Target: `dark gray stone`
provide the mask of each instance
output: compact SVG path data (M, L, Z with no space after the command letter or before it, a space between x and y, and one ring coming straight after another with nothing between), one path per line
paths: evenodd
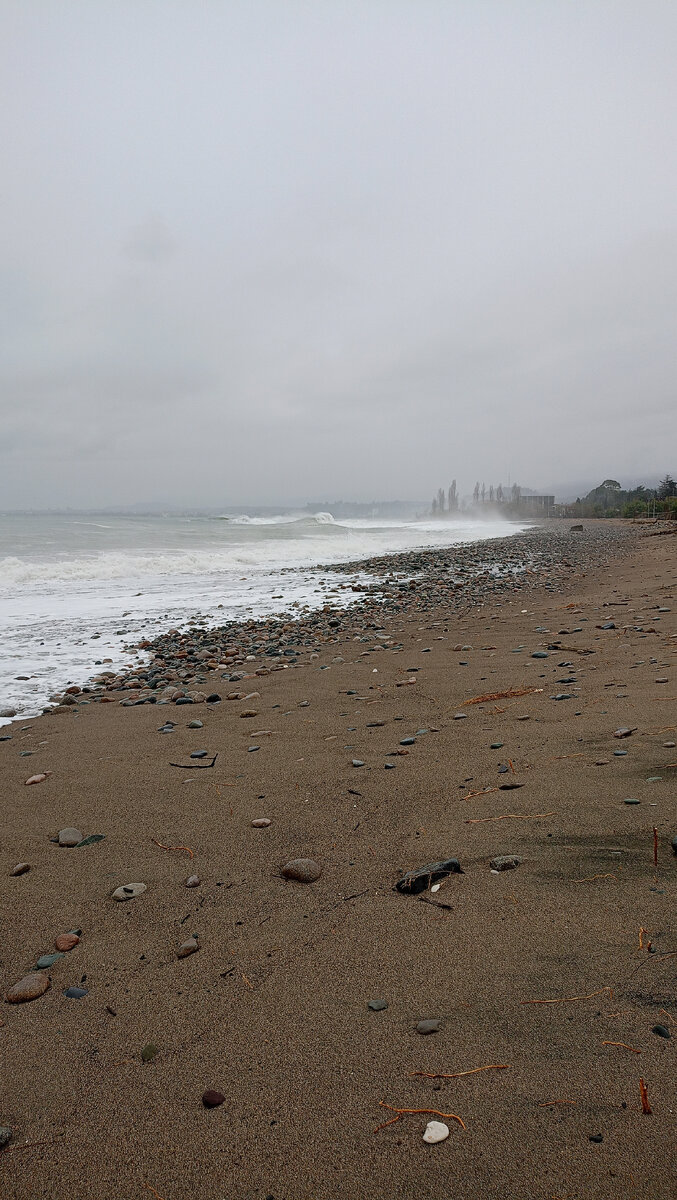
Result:
M430 863L407 873L396 883L395 890L407 894L416 894L425 890L434 883L454 873L464 873L457 859L451 858Z

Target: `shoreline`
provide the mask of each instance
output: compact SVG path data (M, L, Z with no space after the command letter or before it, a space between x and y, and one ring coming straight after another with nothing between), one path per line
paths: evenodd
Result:
M296 620L275 620L165 634L146 647L157 669L148 703L138 703L148 679L97 695L77 692L63 711L5 726L0 751L5 806L0 901L13 919L0 948L3 995L71 928L82 929L81 942L45 970L51 986L29 1004L2 1004L0 1033L6 1066L0 1099L0 1123L14 1132L0 1159L0 1183L9 1200L137 1200L154 1192L166 1200L390 1200L394 1197L537 1200L568 1194L587 1200L669 1200L675 1188L674 1091L677 857L671 851L675 822L677 545L674 537L635 537L632 527L589 522L578 536L565 523L531 539L541 547L520 581L476 575L449 589L449 557L493 544L407 552L408 567L427 556L415 588L398 578L345 610L317 609ZM418 895L395 890L402 873L453 856L463 868ZM392 1115L381 1104L460 1115L441 1145L423 1144L427 1115L409 1115L374 1133ZM281 866L295 858L316 859L322 874L308 885L281 877ZM67 825L102 841L69 850L50 841ZM197 687L221 701L179 706L161 693ZM116 904L112 891L135 880L146 884L144 895ZM516 868L491 873L496 855L518 857ZM653 1115L642 1114L638 1079L645 1079ZM176 948L196 933L199 950L179 959ZM204 1108L205 1088L223 1093L223 1105ZM419 1021L433 1019L440 1029L428 1037L416 1031ZM446 1078L496 1063L503 1069ZM86 990L81 1000L63 995L70 986ZM29 775L45 772L44 782L26 788ZM10 876L20 860L31 870Z

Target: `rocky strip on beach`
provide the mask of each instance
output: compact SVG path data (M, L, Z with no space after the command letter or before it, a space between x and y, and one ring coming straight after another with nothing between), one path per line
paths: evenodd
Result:
M83 703L112 701L120 690L127 694L118 702L124 705L217 703L224 695L210 690L207 672L221 671L221 681L232 684L311 662L325 647L340 643L347 635L360 636L369 643L376 638L391 649L386 631L388 622L405 614L425 614L441 608L457 615L511 594L517 587L524 592L537 588L559 594L588 571L610 564L627 552L629 540L639 535L635 526L606 523L572 527L569 522L552 521L547 527L534 526L517 535L468 544L397 553L315 569L325 575L334 574L336 603L305 612L242 622L232 621L220 626L171 629L156 638L143 640L127 650L146 652L149 662L117 672L102 669L83 687L74 684L52 699L57 705L44 712L66 712ZM359 573L377 576L373 583L340 580ZM239 689L226 698L242 699Z

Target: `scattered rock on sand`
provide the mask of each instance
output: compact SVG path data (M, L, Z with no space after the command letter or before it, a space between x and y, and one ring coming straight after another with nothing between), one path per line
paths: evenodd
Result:
M214 1108L223 1104L226 1098L225 1095L216 1090L210 1089L206 1089L202 1096L202 1103L207 1108Z
M251 826L255 828L267 828L272 824L271 819L267 818L258 818L251 821Z
M192 875L187 878L185 885L188 888L192 888L196 887L200 885L200 878L196 875Z
M67 827L60 830L58 836L58 845L64 847L72 847L76 846L83 840L82 833L76 829L71 827Z
M147 885L143 883L129 883L131 884L119 886L112 894L112 897L119 902L127 901L140 895L146 890Z
M64 997L70 998L81 999L88 995L88 991L86 988L75 986L67 988L64 992Z
M182 943L177 949L176 953L178 958L182 959L189 956L199 950L199 945L196 937L192 936Z
M8 1144L12 1137L13 1133L12 1129L10 1127L6 1127L0 1126L0 1149L4 1148Z
M519 866L522 861L520 857L514 854L501 855L496 856L490 860L490 868L495 871L503 871L513 869Z
M30 776L25 782L25 786L28 786L38 784L46 780L52 772L44 772Z
M637 727L621 727L614 732L613 736L618 739L629 737L632 733L636 731Z
M60 952L54 952L43 955L37 960L36 967L41 970L50 968L56 961L65 956Z
M652 1032L656 1035L662 1038L670 1039L672 1035L669 1029L665 1026L661 1024L657 1024L652 1027Z
M352 766L355 768L363 767L366 763L362 760L354 759L352 761Z
M387 1009L388 1005L386 1001L382 999L375 999L369 1001L367 1007L372 1011L382 1011Z
M80 937L71 931L58 936L55 941L55 946L58 951L63 952L67 952L73 949L80 941Z
M9 989L5 998L8 1003L24 1003L39 997L50 987L50 980L46 974L39 972L32 972L27 975Z
M148 1043L142 1048L141 1057L143 1062L150 1062L158 1053L158 1047L152 1043Z
M315 860L304 858L289 860L281 869L281 873L284 878L291 879L304 883L310 883L315 881L321 876L321 867Z
M15 867L11 870L10 875L15 877L20 876L26 873L30 870L30 864L21 862L15 865Z
M192 720L187 724L187 728L192 730L199 729L203 728L203 723L198 720Z
M395 889L403 893L416 894L425 890L433 883L446 877L453 873L464 873L457 859L451 858L446 860L440 860L423 866L407 873L395 884Z
M423 1019L418 1022L416 1026L416 1031L422 1035L428 1035L439 1032L441 1023L440 1019Z
M427 1125L422 1139L427 1143L432 1144L445 1140L449 1135L450 1131L447 1125L441 1122L434 1120L430 1120Z

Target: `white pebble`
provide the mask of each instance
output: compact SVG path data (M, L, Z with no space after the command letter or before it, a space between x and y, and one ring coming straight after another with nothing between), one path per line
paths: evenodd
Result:
M441 888L441 884L439 883L435 883L430 887L431 892L438 892Z
M449 1136L450 1131L446 1124L433 1120L427 1123L426 1129L423 1135L423 1140L428 1143L431 1144L443 1141Z

